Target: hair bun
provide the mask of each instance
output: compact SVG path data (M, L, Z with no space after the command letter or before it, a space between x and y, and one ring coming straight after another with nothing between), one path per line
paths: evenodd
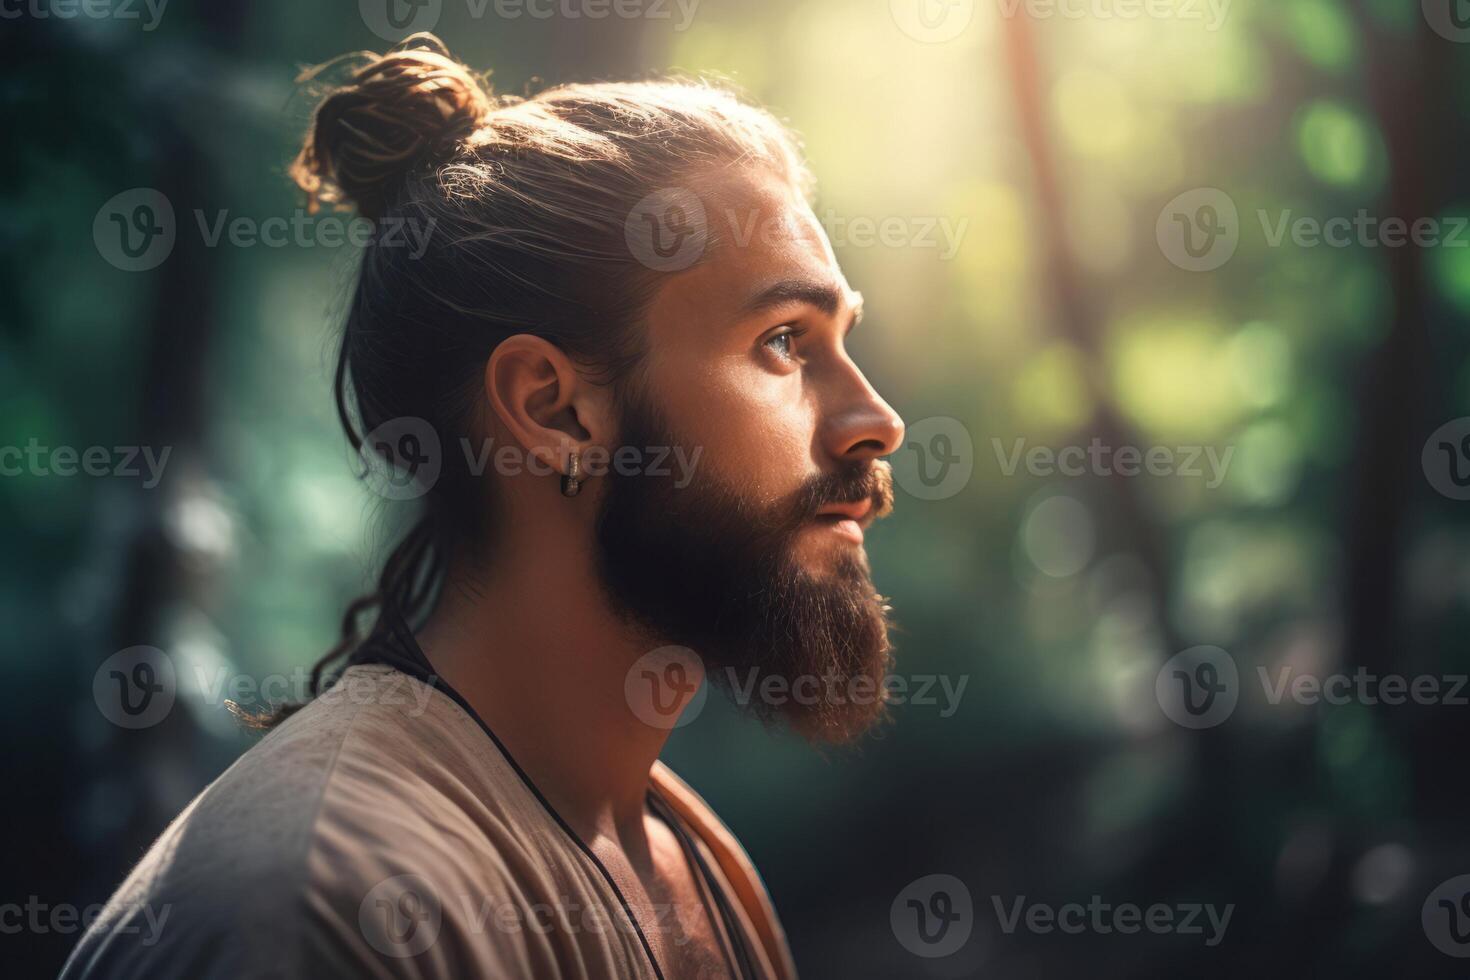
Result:
M308 195L311 211L322 202L352 204L363 215L376 220L393 201L411 172L450 159L458 143L477 128L491 107L491 98L480 76L452 58L444 44L432 34L422 33L409 37L382 56L368 52L346 57L367 59L345 82L331 90L317 108L303 147L289 170L292 178ZM343 59L304 72L297 82L306 82Z

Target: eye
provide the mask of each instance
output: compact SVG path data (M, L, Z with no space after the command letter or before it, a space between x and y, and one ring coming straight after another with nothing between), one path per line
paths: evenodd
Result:
M783 359L791 359L793 352L793 345L797 332L794 328L786 327L779 332L769 337L763 342L763 346L775 352L777 356Z

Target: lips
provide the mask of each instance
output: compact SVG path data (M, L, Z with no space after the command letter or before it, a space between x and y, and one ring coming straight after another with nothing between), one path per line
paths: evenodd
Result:
M860 544L863 540L865 529L891 512L893 504L891 469L886 461L878 460L865 470L851 470L811 482L809 521L819 527L826 527Z
M817 518L849 519L862 524L866 524L870 522L873 512L873 504L871 498L865 498L861 500L844 503L832 503L819 508L816 514Z
M858 501L828 504L819 508L813 519L819 526L824 525L831 528L835 532L856 544L863 543L865 528L875 520L877 515L872 499L866 498Z

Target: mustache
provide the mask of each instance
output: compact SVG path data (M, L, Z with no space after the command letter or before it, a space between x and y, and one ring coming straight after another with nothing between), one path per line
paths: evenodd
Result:
M895 505L891 464L880 459L869 462L851 464L838 471L820 474L811 478L797 491L790 516L795 523L803 523L815 517L821 508L828 505L856 503L866 500L872 503L872 515L875 520L888 516Z

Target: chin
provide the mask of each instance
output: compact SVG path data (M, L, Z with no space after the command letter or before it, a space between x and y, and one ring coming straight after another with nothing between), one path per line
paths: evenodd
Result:
M854 702L835 706L824 706L826 710L802 710L787 712L779 720L791 731L812 745L843 746L856 742L861 738L882 728L892 717L886 699L879 698L871 701Z
M837 527L824 523L815 523L800 534L792 553L799 567L810 574L827 577L840 572L850 575L855 567L867 571L868 563L861 530L854 525L852 529Z

